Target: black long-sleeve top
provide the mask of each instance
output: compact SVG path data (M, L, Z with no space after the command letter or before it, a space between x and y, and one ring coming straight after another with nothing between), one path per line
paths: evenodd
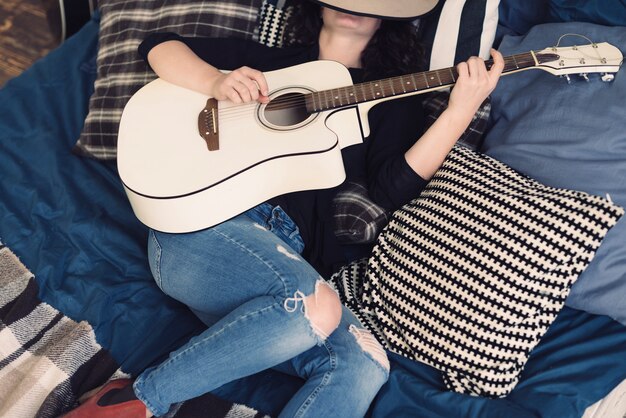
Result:
M384 102L373 107L369 112L370 134L363 143L343 148L342 153L347 179L367 184L370 197L377 204L390 211L395 210L411 199L417 197L426 184L425 180L415 173L405 160L404 153L422 134L424 122L423 110L419 96L408 97ZM244 65L262 71L270 71L316 60L319 55L319 46L287 48L270 48L252 41L236 39L189 37L182 37L173 33L156 33L148 37L139 47L139 54L147 61L148 52L155 46L165 41L176 40L183 42L198 56L215 67L224 70L234 70ZM338 188L290 193L273 198L270 203L281 206L298 226L305 245L303 255L323 276L328 276L334 267L347 262L345 249L334 236L332 216L332 200ZM349 69L354 83L373 80L365 80L361 69Z

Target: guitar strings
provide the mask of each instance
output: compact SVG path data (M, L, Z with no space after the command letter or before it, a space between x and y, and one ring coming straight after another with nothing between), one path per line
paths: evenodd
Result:
M282 110L304 105L306 102L306 95L302 95L294 98L282 99L279 95L273 102L272 110ZM233 106L219 111L220 118L228 118L231 116L238 116L242 114L249 114L250 107L255 107L260 104L256 102L250 102L243 104ZM505 70L516 70L521 65L536 64L529 53L528 59L508 57L505 58ZM424 85L415 90L406 93L418 92L420 90L429 88L446 87L450 84L454 84L452 80L445 80L449 82L436 86L430 86ZM340 93L343 89L344 93L349 89L354 89L356 85L352 85L333 89ZM395 77L378 81L381 85L386 82L391 82L399 77ZM424 74L442 71L448 72L449 68L442 70L436 70L423 73ZM485 65L492 65L494 61L488 60ZM387 97L394 95L393 93L384 95ZM404 95L405 92L394 94L397 95ZM348 102L345 105L358 104ZM506 68L510 64L514 65L511 68ZM375 97L369 100L376 100ZM448 77L444 72L444 77ZM440 73L439 78L442 78Z
M399 96L416 92L426 89L439 87L444 88L455 83L450 78L449 73L452 68L436 70L377 80L385 92L383 84L398 81L401 77L414 76L418 74L438 74L438 79L445 78L447 82L440 85L429 86L426 82L421 82L417 89L394 94L390 92L383 97ZM225 120L239 117L245 115L249 115L250 111L260 104L256 101L232 106L218 111L219 118ZM281 95L269 103L274 103L270 110L283 110L306 105L306 97L315 93L309 93L281 100ZM512 71L529 65L536 65L535 61L530 53L517 55L504 58L505 66L505 71ZM355 89L359 84L330 89L334 90L341 94L342 90L345 98L345 93L351 89ZM485 63L489 68L493 64L493 60L486 60ZM345 103L346 106L359 103ZM369 100L379 100L373 97ZM321 109L321 111L329 109Z
M365 84L370 84L374 82L356 84L318 92L304 94L286 99L280 96L273 100L271 110L282 110L297 107L306 107L307 96L311 98L314 104L314 95L325 102L330 103L327 97L322 98L321 94L327 95L331 91L340 102L339 106L332 99L332 105L312 112L307 109L310 114L344 106L355 105L364 101L381 99L385 97L398 96L406 94L417 93L421 90L440 87L444 88L455 83L454 75L452 80L448 79L448 75L454 67L444 69L393 77L375 81L382 86L383 97L373 97L369 98L362 92L364 99L360 101L351 102L347 94L352 91L356 93L356 88L360 86L362 90ZM530 52L504 57L505 66L504 73L526 68L536 65L535 56ZM225 120L249 115L251 108L256 108L260 104L255 101L218 110L219 118ZM405 77L414 77L419 74L425 78L425 83L420 82L416 89L396 94L393 83ZM437 79L442 80L442 75L446 82L439 85L429 86L427 80L428 75L433 80L432 74L437 75ZM489 67L493 64L493 60L488 60L484 63ZM385 89L385 84L391 85L391 92ZM341 102L342 96L347 99L345 105ZM414 87L418 83L414 81ZM558 52L562 54L563 50ZM562 55L561 57L569 58Z
M301 104L307 95L302 95L297 97L288 99L281 99L281 97L276 98L272 103L280 102L279 104L274 106L273 109L284 109L296 104ZM508 56L505 60L505 64L535 64L535 62L529 54L530 60L514 59ZM443 72L444 78L446 78L446 82L452 82L452 80L447 79L450 69L445 69L441 70L436 70L423 73L427 74L439 72ZM382 85L386 82L390 85L395 81L399 81L399 77L394 77L377 81ZM334 90L339 91L344 90L344 92L354 88L361 84L352 85L329 90ZM240 107L245 107L248 103L224 109L224 114L231 110L235 110ZM420 88L441 87L444 85L434 86L424 85ZM492 65L492 61L486 61L487 66ZM402 93L395 93L398 94L403 94L408 92L403 91ZM440 79L442 74L438 75ZM346 103L350 105L354 103ZM255 101L253 105L257 104ZM413 90L416 92L419 90ZM414 91L409 91L410 93Z

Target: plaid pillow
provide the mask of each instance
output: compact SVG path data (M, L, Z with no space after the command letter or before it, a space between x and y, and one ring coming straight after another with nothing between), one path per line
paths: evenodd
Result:
M591 260L606 234L624 213L622 208L603 198L576 191L548 187L520 174L502 163L463 147L455 147L419 198L394 213L387 227L383 230L369 259L348 265L332 278L343 302L359 316L386 348L409 358L424 362L443 372L446 385L452 390L467 394L494 397L506 396L517 383L531 351L538 343L563 306L572 285Z
M184 36L202 36L252 38L256 28L261 0L226 0L222 1L180 0L174 2L163 0L99 0L98 5L101 17L97 63L98 71L94 92L89 101L89 112L79 139L73 150L77 153L99 159L115 159L118 129L122 111L130 97L141 87L156 77L137 53L138 46L151 32L172 31Z

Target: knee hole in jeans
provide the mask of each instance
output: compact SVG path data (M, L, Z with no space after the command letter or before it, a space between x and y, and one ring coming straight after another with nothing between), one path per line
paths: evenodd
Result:
M385 370L389 372L390 368L390 364L386 353L384 349L369 330L359 328L354 325L350 325L349 330L365 353L369 354L372 358L375 361Z
M298 302L302 301L302 310L309 321L314 332L324 341L338 326L341 320L342 310L342 306L339 298L336 292L323 279L319 279L316 284L314 293L310 295L306 296L299 290L294 293L294 297L285 299L284 307L289 312L294 312L298 306Z

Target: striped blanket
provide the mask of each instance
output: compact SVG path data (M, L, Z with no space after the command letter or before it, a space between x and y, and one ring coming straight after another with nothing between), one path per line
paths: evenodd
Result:
M74 321L38 298L38 285L33 275L6 246L0 242L0 418L53 418L74 407L80 396L113 378L124 376L117 363L105 349L97 343L94 331L89 323ZM215 418L260 418L265 416L251 408L224 400L208 394L178 406L169 416L179 418L200 417Z
M38 286L32 274L6 246L0 245L0 417L22 418L31 417L54 417L74 404L79 394L87 388L97 386L98 382L106 381L117 369L116 363L105 350L97 344L93 330L87 322L75 322L51 306L38 300Z

